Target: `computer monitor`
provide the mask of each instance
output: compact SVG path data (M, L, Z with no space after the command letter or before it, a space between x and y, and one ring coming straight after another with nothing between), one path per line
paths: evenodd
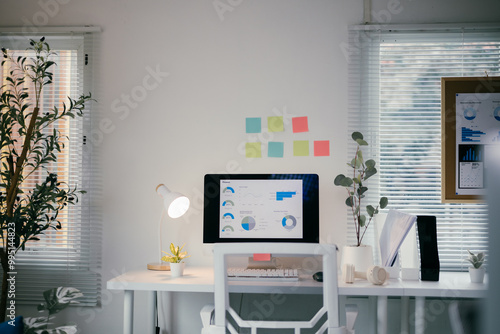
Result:
M317 174L206 174L204 181L204 196L203 241L206 244L224 242L296 242L319 243L319 179Z

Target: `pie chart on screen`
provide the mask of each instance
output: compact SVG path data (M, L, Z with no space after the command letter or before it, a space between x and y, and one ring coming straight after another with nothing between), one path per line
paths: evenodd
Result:
M282 224L285 229L289 229L290 230L294 228L296 226L297 222L295 217L291 215L286 215L282 220Z
M242 219L241 225L243 229L249 231L255 228L256 224L255 220L253 217L247 216Z

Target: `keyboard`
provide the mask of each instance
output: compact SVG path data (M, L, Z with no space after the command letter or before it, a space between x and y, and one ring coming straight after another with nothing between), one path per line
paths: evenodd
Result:
M233 281L261 281L284 282L291 282L299 280L298 269L259 269L237 268L227 268L227 274L228 280Z

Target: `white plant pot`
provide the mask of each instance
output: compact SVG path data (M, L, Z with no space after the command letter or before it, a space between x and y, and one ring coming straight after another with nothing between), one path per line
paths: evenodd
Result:
M344 246L342 253L342 259L341 263L343 267L344 264L351 264L355 266L356 271L366 272L369 267L373 265L373 251L371 246L367 245L363 245L359 246Z
M470 279L472 283L483 283L485 274L485 268L483 267L477 269L472 267L469 267L469 269Z
M179 263L170 263L170 267L171 275L172 278L183 276L184 266L185 268L185 263L183 262Z

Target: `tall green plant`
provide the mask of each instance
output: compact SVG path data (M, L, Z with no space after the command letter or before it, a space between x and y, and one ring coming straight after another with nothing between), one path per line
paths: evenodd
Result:
M368 189L365 185L364 182L377 173L376 163L372 158L365 161L360 147L368 145L360 132L352 132L352 138L357 144L356 152L352 160L346 164L352 169L352 178L341 174L337 175L334 181L334 185L346 188L348 196L345 201L346 205L352 209L352 213L357 239L357 246L361 245L364 235L372 220L373 216L379 212L379 208L384 209L388 203L388 199L385 197L380 198L379 203L376 207L369 205L366 206L366 212L369 217L368 221L362 211L362 202Z
M59 213L68 205L77 204L79 194L85 193L59 180L56 172L48 172L44 180L39 181L33 173L57 161L57 157L64 146L65 139L55 127L51 128L54 123L68 118L81 117L87 101L91 99L90 95L83 95L76 99L69 98L63 105L42 110L44 104L42 94L43 88L52 84L53 76L51 69L56 63L51 60L55 54L51 50L48 43L43 38L38 41L31 40L28 56L16 56L2 47L3 59L1 63L3 69L7 69L7 73L0 91L0 125L1 129L0 140L0 235L1 239L0 260L3 272L0 308L0 320L5 319L7 303L8 273L14 270L15 254L20 250L24 250L28 241L36 241L47 229L61 229L61 224L58 218ZM36 183L31 189L19 187L28 179Z

